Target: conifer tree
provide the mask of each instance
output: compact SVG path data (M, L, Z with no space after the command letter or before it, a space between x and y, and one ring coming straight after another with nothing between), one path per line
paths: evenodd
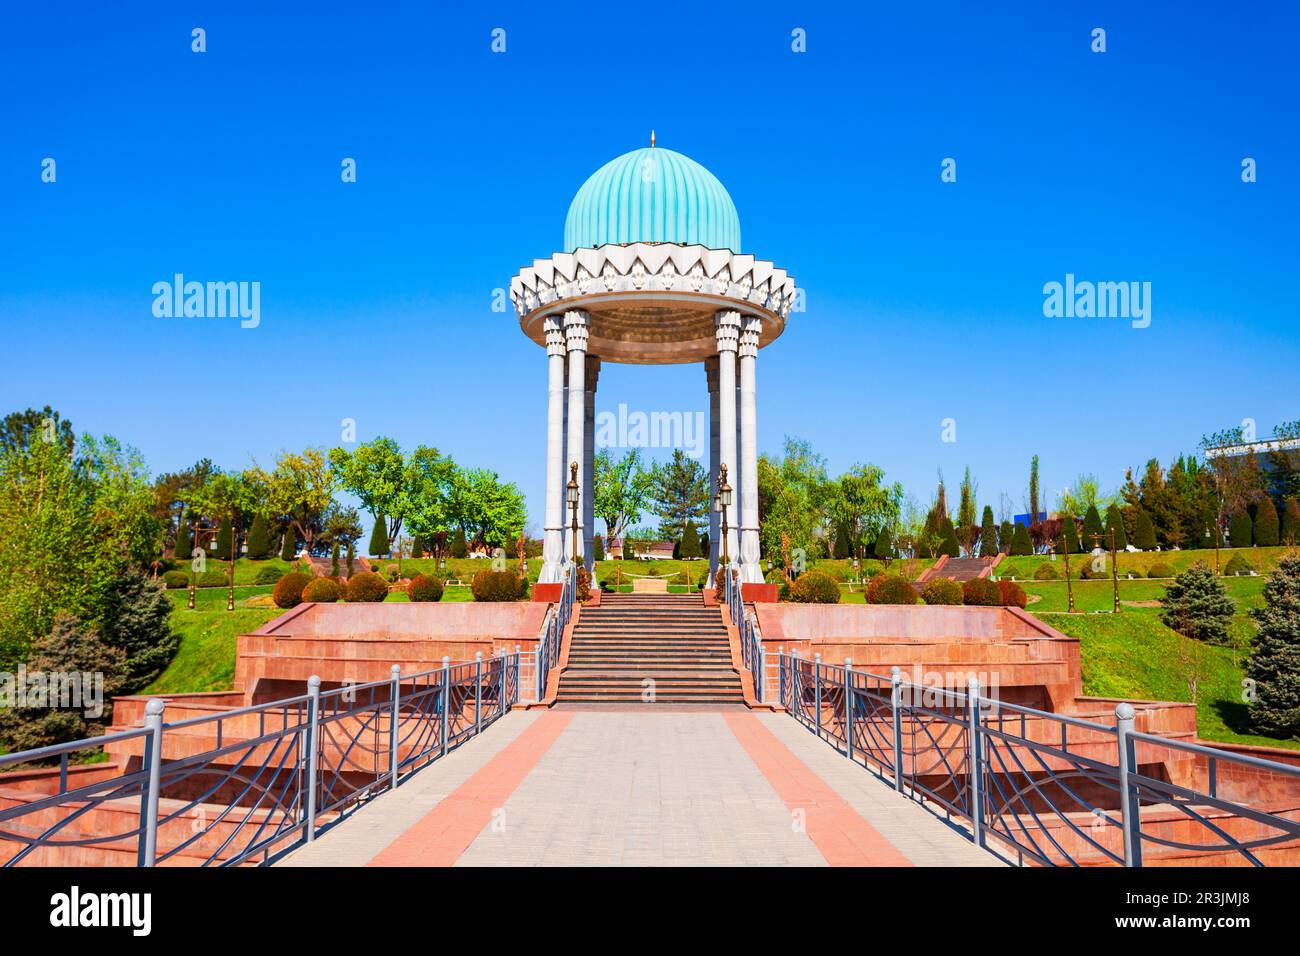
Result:
M1300 736L1300 555L1288 554L1282 558L1277 567L1267 578L1263 592L1263 606L1250 612L1258 630L1246 669L1247 676L1253 682L1254 698L1249 705L1250 722L1257 733L1281 739L1295 739Z
M1300 545L1300 501L1295 498L1291 498L1286 501L1281 530L1282 543L1291 546Z
M1083 535L1081 541L1083 551L1089 552L1098 547L1107 548L1106 543L1093 535L1101 535L1104 530L1096 504L1091 504L1086 511L1083 523Z
M1154 526L1147 512L1143 509L1138 509L1136 519L1133 540L1134 546L1144 551L1150 551L1156 548L1156 538Z
M292 562L295 558L297 553L297 546L296 535L294 530L292 524L286 524L283 535L280 556L281 560L288 562Z
M1015 535L1015 531L1014 527L1010 521L1005 520L1001 522L998 535L999 548L1003 553L1010 554Z
M1114 533L1114 546L1116 551L1125 551L1128 546L1128 539L1122 513L1117 504L1111 504L1107 512L1105 531L1107 535L1107 542L1109 542L1111 533Z
M1279 521L1277 511L1271 498L1266 496L1257 504L1254 522L1254 540L1256 545L1262 547L1276 546L1280 539Z
M1027 528L1022 524L1017 524L1013 534L1010 553L1014 556L1027 556L1033 554L1033 546Z
M684 559L695 559L701 557L700 543L697 530L694 521L688 520L684 526L682 538L680 544L680 557Z
M1250 547L1253 541L1253 526L1249 515L1243 510L1238 510L1231 515L1229 526L1229 542L1231 547L1236 548Z
M980 555L984 557L993 557L998 553L997 530L992 508L986 505L982 514L980 537Z
M184 513L181 518L178 526L176 544L174 550L174 557L181 561L189 561L192 557L192 540L190 526L191 517L189 513Z
M249 558L260 560L265 559L270 555L272 548L268 523L264 515L259 514L254 517L247 538L247 552Z
M370 555L376 557L384 556L390 554L390 544L387 531L387 523L384 517L381 515L376 517L372 530L368 548Z

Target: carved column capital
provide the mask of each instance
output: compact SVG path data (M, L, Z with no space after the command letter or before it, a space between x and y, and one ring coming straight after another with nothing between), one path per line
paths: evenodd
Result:
M566 351L565 336L563 324L563 317L559 315L546 316L543 322L545 336L546 348L548 357L563 357Z
M757 354L762 327L762 319L755 316L745 316L743 320L739 340L739 357L744 358L754 358Z
M737 350L742 323L739 312L732 310L721 310L715 316L715 332L718 352L733 352Z
M580 310L569 310L564 315L564 332L568 351L585 351L588 343L590 321L587 312Z

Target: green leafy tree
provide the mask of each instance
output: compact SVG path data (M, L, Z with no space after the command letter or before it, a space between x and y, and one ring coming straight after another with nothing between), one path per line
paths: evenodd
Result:
M381 436L358 446L354 451L336 447L329 452L330 466L342 487L357 497L364 508L374 516L385 516L387 522L386 535L389 542L398 540L405 524L417 509L428 510L428 503L419 500L432 494L439 504L444 504L454 463L433 449L420 446L408 459L393 439ZM429 531L445 530L445 515L440 515L431 523L437 527L415 529L417 534L428 536ZM431 485L427 482L433 472L438 472L438 480ZM422 524L430 524L427 513Z
M250 559L263 560L270 556L272 549L272 543L267 518L262 514L258 513L253 518L247 537L247 554Z
M1128 546L1128 539L1121 509L1118 504L1113 502L1107 510L1105 529L1108 548L1112 532L1114 537L1114 546L1117 551L1125 551Z
M986 505L983 510L980 534L980 556L992 557L998 553L997 528L991 506Z
M1227 643L1229 625L1235 610L1235 605L1221 579L1204 563L1198 562L1176 576L1166 589L1162 600L1161 620L1166 626L1182 635L1199 641L1220 644Z
M761 551L774 559L783 554L782 537L787 537L791 551L802 550L810 556L820 553L821 544L836 516L836 487L827 474L825 457L814 451L807 441L786 437L781 458L761 454L758 461L758 483Z
M1243 510L1234 512L1231 516L1229 524L1229 543L1234 548L1250 547L1253 542L1253 527L1251 519L1247 512Z
M454 489L459 469L452 459L443 455L434 448L419 446L411 454L407 462L406 477L409 487L406 524L426 542L443 540L452 527L453 517L451 511Z
M1281 739L1300 739L1300 555L1292 553L1284 556L1266 581L1263 593L1263 606L1250 611L1258 630L1246 669L1248 679L1252 682L1254 695L1248 707L1252 726L1257 733Z
M1134 546L1144 551L1154 550L1157 546L1156 534L1152 520L1144 509L1139 508L1136 512L1135 527L1133 542Z
M152 579L140 569L130 568L118 576L107 596L100 620L99 636L105 643L122 651L124 655L124 669L121 693L134 693L143 689L162 673L179 648L180 636L171 629L170 616L173 607L161 583Z
M315 541L321 530L321 518L333 500L335 479L329 465L327 454L320 448L309 448L301 452L284 452L279 456L275 469L267 475L255 466L246 474L249 485L255 483L266 489L265 506L268 514L288 522L297 539L301 540L309 553L314 552Z
M651 470L643 467L640 448L632 448L615 463L607 449L600 450L594 457L594 494L593 507L595 516L605 522L607 540L621 539L629 527L637 524L649 508L656 478Z
M7 415L0 423L0 452L25 452L35 440L54 443L68 456L73 455L75 443L74 433L70 422L61 418L58 412L47 405L42 410L28 409Z
M1256 506L1253 531L1255 544L1262 547L1276 546L1280 539L1279 521L1277 511L1271 498L1265 497L1260 500Z
M522 492L512 483L502 482L496 472L488 468L457 469L452 479L447 507L449 520L464 533L465 537L476 544L490 548L499 547L510 548L523 530L526 522L526 511Z
M883 529L891 528L898 522L903 498L903 490L900 484L884 485L884 470L870 464L857 464L829 485L810 493L810 499L819 498L824 502L828 520L838 529L847 532L852 554L861 555L865 552L865 544ZM850 557L848 548L842 552L837 540L836 557Z
M387 532L388 525L383 516L377 516L373 525L368 550L370 555L376 557L384 556L390 554L390 544Z
M680 449L674 449L671 459L665 463L656 464L651 470L652 484L650 493L653 510L660 517L659 534L666 540L680 539L687 522L707 518L710 501L709 480L703 465ZM734 489L736 475L728 478Z
M1010 553L1014 556L1026 556L1033 554L1033 546L1027 528L1022 524L1016 524L1013 534Z

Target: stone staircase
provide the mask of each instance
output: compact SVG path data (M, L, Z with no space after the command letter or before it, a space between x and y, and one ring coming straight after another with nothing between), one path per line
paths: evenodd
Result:
M599 607L584 607L571 639L567 665L560 675L556 704L744 704L741 680L733 666L728 636L719 607L706 608L699 594L604 594Z
M994 557L960 557L943 559L936 565L926 569L917 579L916 584L923 585L930 580L937 578L946 578L961 583L978 578L989 577L999 560Z

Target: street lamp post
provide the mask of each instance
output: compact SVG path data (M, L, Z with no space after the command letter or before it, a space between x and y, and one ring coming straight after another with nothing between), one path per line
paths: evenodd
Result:
M196 579L196 572L193 560L191 558L191 571L190 586L188 595L187 608L191 610L195 609ZM192 533L191 540L197 542L200 534L205 533L211 536L214 541L217 533L217 529L201 529L197 522L192 527Z
M720 467L719 483L717 496L721 511L722 563L724 567L729 566L728 541L728 509L732 501L732 489L727 480L727 466L724 462Z
M230 543L227 611L234 611L234 581L237 534L237 527L232 513L230 520Z
M572 512L572 559L575 566L578 561L578 523L579 487L577 479L578 463L574 460L571 464L571 476L567 486L567 500Z
M1067 586L1068 606L1068 612L1075 612L1075 605L1072 588L1069 561L1069 543L1068 536L1065 532L1063 523L1062 528L1062 548L1065 560L1065 573ZM1073 517L1067 515L1064 520L1073 521Z

